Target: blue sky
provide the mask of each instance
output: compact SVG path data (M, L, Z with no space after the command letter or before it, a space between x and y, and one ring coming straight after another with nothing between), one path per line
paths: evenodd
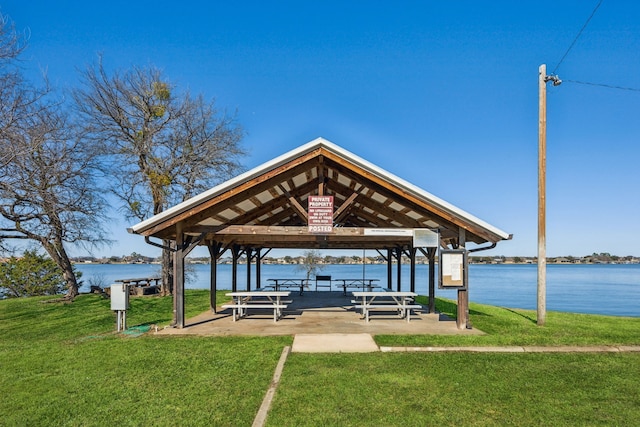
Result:
M219 108L234 112L247 133L243 143L249 154L244 163L248 169L321 136L515 236L512 241L500 243L490 254L535 256L537 249L538 66L544 64L565 82L559 87L548 86L547 254L580 256L598 252L640 256L639 138L640 128L640 3L604 1L565 59L559 63L599 1L480 1L312 2L130 1L90 2L82 1L4 0L0 10L31 35L23 66L32 77L45 70L52 84L63 89L78 85L78 72L102 54L107 68L123 70L133 65L156 65L180 88L215 99ZM117 219L110 226L117 243L93 254L158 253L138 236L126 235L126 222ZM635 89L623 90L585 84L592 83Z

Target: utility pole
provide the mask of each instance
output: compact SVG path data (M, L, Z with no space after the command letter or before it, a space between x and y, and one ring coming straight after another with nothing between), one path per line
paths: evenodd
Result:
M546 65L542 64L539 68L539 130L538 163L538 252L537 265L538 269L537 284L537 326L544 326L546 321L546 83L552 81L553 86L560 86L561 80L556 76L546 76Z

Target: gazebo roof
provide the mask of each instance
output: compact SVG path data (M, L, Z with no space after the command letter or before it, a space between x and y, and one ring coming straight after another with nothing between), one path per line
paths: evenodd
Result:
M442 241L456 241L463 229L466 241L479 244L511 239L511 235L485 222L416 186L376 166L321 137L301 146L131 227L128 232L151 237L175 240L179 223L184 233L189 236L199 237L202 245L214 241L222 243L275 248L382 248L410 241L409 233L403 237L401 232L420 228L439 229ZM307 206L309 195L328 195L334 198L334 231L326 236L309 233L307 227Z

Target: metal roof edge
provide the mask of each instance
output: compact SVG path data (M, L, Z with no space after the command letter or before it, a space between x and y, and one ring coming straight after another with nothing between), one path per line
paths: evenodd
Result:
M505 240L511 239L512 235L484 221L405 180L381 168L345 149L321 137L319 137L311 141L257 166L208 190L145 220L127 229L129 233L138 234L160 223L232 188L282 165L295 158L321 147L355 164L380 178L392 182L397 186L411 194L420 198L425 199L442 209L473 224L485 229Z

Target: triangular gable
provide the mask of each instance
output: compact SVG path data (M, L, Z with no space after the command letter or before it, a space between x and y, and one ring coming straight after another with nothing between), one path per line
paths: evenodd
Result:
M193 235L206 235L205 239L233 241L242 244L252 243L266 247L313 247L322 239L305 233L307 200L309 195L334 195L334 216L336 235L324 239L324 245L337 248L374 246L385 242L364 244L358 233L348 230L373 228L408 229L424 228L439 229L444 239L457 239L461 228L466 232L466 240L477 243L496 242L512 238L509 234L485 222L322 138L318 138L196 196L130 228L131 233L170 239L175 238L175 225L180 221L185 233Z

